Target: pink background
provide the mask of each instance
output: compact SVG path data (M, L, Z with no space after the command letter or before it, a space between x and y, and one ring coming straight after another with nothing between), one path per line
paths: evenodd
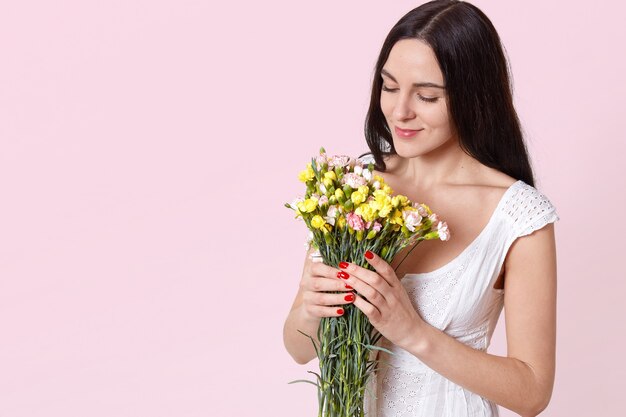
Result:
M178 0L58 1L2 1L0 12L0 417L43 416L316 416L315 387L286 383L306 376L317 364L295 365L282 346L282 326L300 279L306 230L282 204L303 192L296 175L322 144L330 152L356 155L366 150L362 132L374 62L386 33L401 16L420 3L407 1L225 2ZM623 7L614 1L482 1L475 2L492 19L506 46L514 73L517 104L539 181L536 186L550 198L562 219L556 224L559 276L557 370L555 389L546 416L621 415L625 369L623 357L626 275L623 264L625 177L624 98L626 94ZM506 355L502 316L489 353Z

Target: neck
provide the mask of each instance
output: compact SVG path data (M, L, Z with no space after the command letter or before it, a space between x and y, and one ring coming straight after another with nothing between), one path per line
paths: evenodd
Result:
M459 184L465 183L470 175L474 173L477 167L475 159L464 152L460 147L458 141L449 141L448 143L427 154L409 158L400 157L400 163L397 171L399 176L406 178L420 190L432 190L444 185Z

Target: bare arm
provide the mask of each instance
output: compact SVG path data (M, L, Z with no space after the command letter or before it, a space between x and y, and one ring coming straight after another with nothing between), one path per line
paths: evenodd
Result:
M368 260L377 272L370 271L351 263L345 270L351 275L345 281L366 298L357 295L354 305L366 314L375 328L391 342L413 354L429 367L444 377L468 390L526 417L534 417L547 407L552 393L555 369L556 323L556 250L553 224L549 224L529 235L519 238L514 242L505 261L505 298L506 328L508 351L507 358L473 349L425 322L417 313L391 266L375 254Z
M536 416L546 408L550 400L554 384L556 332L556 251L553 225L550 224L526 237L519 238L510 249L505 268L505 310L508 357L497 356L471 348L427 324L420 330L416 340L409 344L410 351L431 368L457 384L525 417Z

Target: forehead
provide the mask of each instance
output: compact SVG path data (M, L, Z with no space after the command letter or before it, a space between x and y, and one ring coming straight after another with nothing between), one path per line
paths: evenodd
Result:
M430 46L421 40L415 39L402 39L395 43L383 67L387 71L400 83L407 82L431 82L443 85L444 79L434 52Z

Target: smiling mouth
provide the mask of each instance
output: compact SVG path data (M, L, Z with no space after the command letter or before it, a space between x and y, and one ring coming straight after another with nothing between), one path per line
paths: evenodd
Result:
M411 129L402 129L396 126L394 126L396 134L401 137L413 137L420 131L424 129L419 129L415 130Z

